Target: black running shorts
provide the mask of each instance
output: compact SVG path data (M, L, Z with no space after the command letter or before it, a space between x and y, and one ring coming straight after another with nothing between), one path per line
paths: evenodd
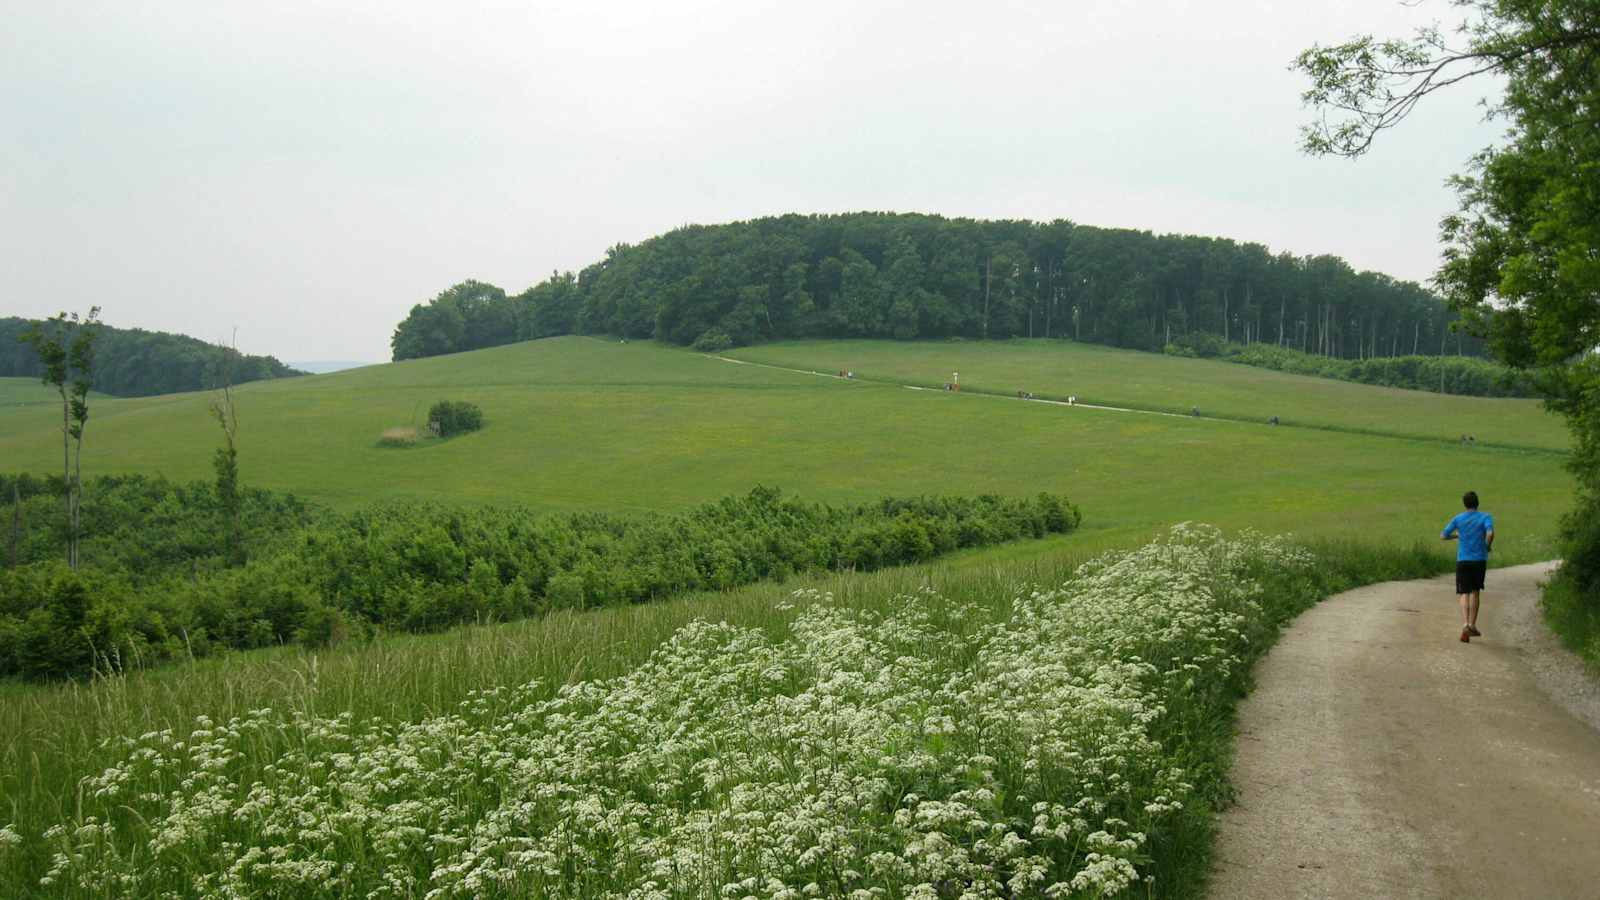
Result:
M1456 594L1466 594L1482 591L1484 586L1487 561L1483 560L1472 561L1466 560L1456 562Z

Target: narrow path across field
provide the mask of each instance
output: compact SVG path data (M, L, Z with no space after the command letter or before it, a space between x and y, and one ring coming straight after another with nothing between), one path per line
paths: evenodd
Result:
M1081 402L1072 402L1034 397L1017 397L985 391L967 391L962 396L978 396L1001 399L1013 399L1026 402L1035 402L1058 406L1189 419L1199 419L1215 422L1240 422L1245 420L1201 415L1184 414L1162 411L1131 408ZM874 383L896 384L909 390L940 392L933 388L857 377L849 379L837 374L761 363L721 356L709 356L708 358L735 364L840 380L855 380Z
M1539 621L1537 583L1552 567L1542 564L1490 571L1479 625L1485 636L1460 644L1452 578L1375 585L1334 596L1298 618L1256 670L1257 687L1241 707L1233 776L1239 803L1220 818L1213 898L1600 898L1600 701L1594 686Z

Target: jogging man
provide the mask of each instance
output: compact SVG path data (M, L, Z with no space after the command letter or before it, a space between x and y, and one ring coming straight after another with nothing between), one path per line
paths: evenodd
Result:
M1466 643L1474 636L1482 636L1476 625L1488 556L1494 540L1493 518L1489 513L1478 511L1479 499L1475 491L1467 491L1461 499L1466 510L1451 519L1440 535L1443 540L1459 539L1456 569L1456 590L1463 620L1459 641Z

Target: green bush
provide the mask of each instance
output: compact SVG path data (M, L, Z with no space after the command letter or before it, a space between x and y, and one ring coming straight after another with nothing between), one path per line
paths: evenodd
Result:
M160 477L133 475L87 478L83 491L81 560L84 569L121 574L138 585L177 573L193 575L230 565L225 511L211 482L176 483ZM61 507L61 477L41 478L0 474L0 503L9 524L13 485L23 502L20 517L23 527L18 546L19 563L30 564L62 558L66 539ZM242 542L250 554L270 553L274 547L311 522L318 513L309 505L290 494L247 488L241 490Z
M479 407L469 402L444 400L434 404L429 411L429 428L439 437L447 437L479 430L483 424L483 414Z
M724 351L732 347L734 343L733 339L726 331L716 328L709 328L698 336L690 347L696 352L713 353Z
M575 609L649 601L690 591L726 589L818 569L869 569L916 562L960 548L1074 530L1081 520L1077 508L1060 496L1042 494L1028 500L994 496L890 498L859 506L837 507L804 502L763 487L680 513L625 517L598 513L538 515L524 508L461 509L426 503L387 503L344 515L319 515L254 548L247 562L233 566L203 539L210 508L202 491L171 487L125 497L126 505L96 513L120 523L113 533L136 533L141 521L133 501L143 496L150 533L172 541L97 557L108 565L73 574L52 558L0 572L0 675L51 678L84 674L99 665L147 664L173 658L296 641L320 647L378 630L429 631L463 623L520 618L554 608ZM198 549L212 553L202 565L186 554ZM132 573L123 560L149 567Z
M1212 358L1223 355L1229 347L1220 336L1207 332L1196 331L1178 337L1163 347L1167 354L1189 357Z
M1391 387L1464 395L1494 397L1536 397L1542 395L1533 376L1487 360L1458 356L1404 356L1349 360L1310 354L1271 344L1257 343L1246 346L1229 345L1218 353L1228 361L1285 372Z

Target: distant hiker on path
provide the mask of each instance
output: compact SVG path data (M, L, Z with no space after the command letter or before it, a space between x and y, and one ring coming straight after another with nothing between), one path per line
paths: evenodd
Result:
M1476 624L1489 554L1494 540L1493 518L1489 513L1478 511L1479 499L1475 491L1467 491L1461 499L1466 510L1452 518L1441 533L1442 540L1459 539L1456 569L1456 590L1462 614L1463 622L1459 640L1466 644L1473 636L1482 636Z

